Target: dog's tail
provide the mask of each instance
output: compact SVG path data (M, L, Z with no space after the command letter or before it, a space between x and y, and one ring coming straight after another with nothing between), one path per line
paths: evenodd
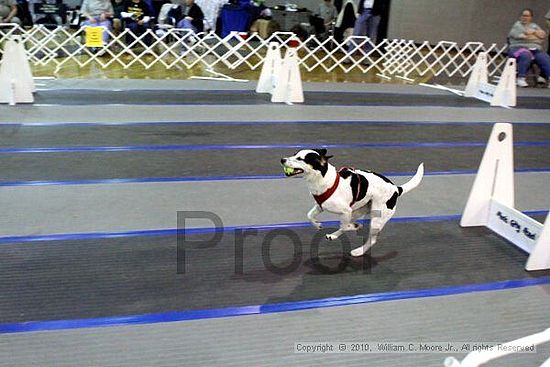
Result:
M424 173L424 166L422 162L418 167L417 171L413 177L407 182L404 184L400 186L400 195L402 195L412 190L417 187L420 183L423 177Z

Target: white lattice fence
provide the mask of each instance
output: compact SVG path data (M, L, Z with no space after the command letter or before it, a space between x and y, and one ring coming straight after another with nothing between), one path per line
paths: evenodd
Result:
M178 68L191 68L199 64L211 69L220 66L233 70L245 68L255 70L261 67L270 42L280 43L283 53L290 47L296 47L302 69L310 72L319 69L329 73L338 69L346 73L352 71L368 72L372 70L385 79L395 77L411 81L432 76L465 77L470 73L479 52L489 52L489 76L500 74L504 66L506 49L493 44L488 46L478 42L472 42L462 45L452 42L442 41L435 45L411 40L384 39L375 46L368 37L352 36L340 43L332 38L320 40L313 36L301 42L290 32L276 32L267 39L262 39L255 35L243 35L234 31L223 39L214 33L194 34L184 29L169 29L158 32L150 30L139 36L134 35L127 29L119 34L111 34L107 46L99 53L84 47L84 29L74 30L58 26L54 29L38 26L25 30L15 25L0 25L0 44L17 34L21 35L30 61L33 65L54 66L56 72L70 63L83 67L92 64L106 69L115 63L127 69L137 64L146 69L160 64L167 69ZM349 45L354 45L353 55L348 54Z

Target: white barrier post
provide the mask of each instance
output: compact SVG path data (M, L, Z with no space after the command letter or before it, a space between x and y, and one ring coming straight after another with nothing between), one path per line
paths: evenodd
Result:
M263 64L259 80L256 89L256 93L273 93L274 90L277 84L277 78L280 72L282 62L280 50L278 43L274 42L270 42L268 47L267 54Z
M285 55L280 72L277 78L277 84L272 95L271 102L284 102L289 104L294 103L303 103L304 101L303 91L301 77L297 57L297 51L293 48L289 48Z
M509 207L514 207L514 185L513 144L512 125L508 123L497 123L494 126L477 173L460 222L461 227L480 226L484 226L488 224L491 198L492 198Z
M506 65L501 76L495 91L493 98L490 102L491 106L508 106L515 107L517 102L516 93L516 59L510 58L506 61Z
M464 94L467 97L473 97L488 102L492 106L512 107L516 106L516 63L515 59L508 59L498 84L496 86L488 82L487 56L487 52L481 52L478 57L470 75Z
M545 226L514 208L514 189L513 144L512 125L507 123L498 123L494 126L468 199L460 223L461 227L480 226L486 226L518 247L530 254L525 269L529 271L546 269L550 269L550 219L546 218Z
M20 38L16 36L14 39L6 41L2 63L0 66L0 103L7 103L11 105L18 103L34 103L34 97L32 93L36 90L30 67L24 51L23 45L20 41Z
M464 94L464 96L469 97L475 97L476 94L480 87L481 83L488 83L487 62L487 53L483 52L478 55L478 57L470 74Z

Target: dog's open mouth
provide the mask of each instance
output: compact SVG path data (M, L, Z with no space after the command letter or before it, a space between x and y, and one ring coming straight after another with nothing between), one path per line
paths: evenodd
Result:
M283 169L286 176L289 177L297 175L304 172L302 169L289 167L287 166L283 166Z

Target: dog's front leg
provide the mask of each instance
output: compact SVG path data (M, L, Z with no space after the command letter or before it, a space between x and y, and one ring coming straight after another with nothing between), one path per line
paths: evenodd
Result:
M351 208L346 208L346 210L341 214L340 219L341 222L340 227L338 230L330 234L327 234L326 237L329 240L334 240L336 239L346 231L357 230L357 228L352 222L351 224L352 218L352 212Z
M307 214L307 217L315 228L320 229L322 228L321 223L317 220L317 216L323 211L321 207L319 205L315 205Z

